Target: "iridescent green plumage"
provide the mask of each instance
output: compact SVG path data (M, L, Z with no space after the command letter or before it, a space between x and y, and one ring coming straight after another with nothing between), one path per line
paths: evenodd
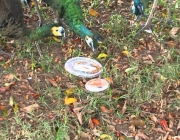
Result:
M134 0L134 4L132 8L133 12L137 17L141 15L144 16L144 9L142 4L140 0Z
M144 13L144 12L147 7L149 3L149 0L133 0L134 4L132 8L133 12L137 17L140 16L145 16Z
M82 38L86 40L87 44L91 47L93 51L97 48L98 41L102 41L103 40L101 36L95 34L87 28L83 22L83 17L81 8L80 4L80 0L42 0L46 3L52 7L52 8L57 10L60 16L60 18L64 18L66 22L73 31ZM88 39L92 39L92 42L90 40L88 41L92 43L91 44L88 44L87 38Z
M44 25L41 27L37 29L33 30L28 30L24 24L23 19L23 12L20 0L0 0L0 32L1 36L16 39L20 39L23 41L33 41L37 40L53 35L52 31L52 27L53 27L57 24L51 23L53 24Z

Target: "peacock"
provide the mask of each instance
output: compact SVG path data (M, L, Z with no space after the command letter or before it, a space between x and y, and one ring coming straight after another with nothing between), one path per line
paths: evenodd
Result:
M143 5L140 0L134 0L134 3L132 7L132 10L136 17L136 20L139 20L140 18L140 16L145 16L144 12L144 8Z
M73 31L82 38L85 39L86 42L89 47L91 48L93 52L96 50L97 50L98 42L98 41L102 42L103 40L102 36L100 34L96 33L94 33L87 28L83 22L83 17L80 2L80 0L41 0L51 6L53 9L57 10L58 13L60 18L64 18L66 22Z
M23 11L22 7L21 2L20 0L0 0L0 32L1 36L8 38L19 39L22 41L34 41L42 39L49 36L65 36L65 31L63 27L61 26L57 26L57 24L53 23L48 24L44 25L41 27L34 30L31 30L27 28L24 24L23 19Z
M153 14L158 3L158 0L154 0L150 13L147 20L145 24L140 31L139 30L137 34L142 31L146 31L148 33L153 33L152 28L152 22ZM149 0L142 0L144 1L143 5L146 6L145 9L147 7Z

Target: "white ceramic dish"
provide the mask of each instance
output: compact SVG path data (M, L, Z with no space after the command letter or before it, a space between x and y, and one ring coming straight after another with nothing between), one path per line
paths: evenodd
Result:
M99 92L107 89L109 84L106 80L97 78L95 79L93 79L89 81L85 84L85 88L89 91L94 92Z
M74 57L76 58L72 58L68 60L65 64L65 69L70 73L76 76L88 78L91 78L96 77L101 74L103 70L102 69L102 65L98 62L96 60L84 57Z

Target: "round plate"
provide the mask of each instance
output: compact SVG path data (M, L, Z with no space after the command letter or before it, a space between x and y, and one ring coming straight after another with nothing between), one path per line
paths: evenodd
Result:
M97 78L95 79L93 79L89 81L85 84L85 88L90 91L93 92L99 92L107 89L109 84L108 83L106 80Z
M102 71L102 65L98 62L96 60L84 57L74 57L76 58L72 58L68 60L65 64L65 69L70 73L76 76L88 78L92 78L97 76L102 73L103 69Z

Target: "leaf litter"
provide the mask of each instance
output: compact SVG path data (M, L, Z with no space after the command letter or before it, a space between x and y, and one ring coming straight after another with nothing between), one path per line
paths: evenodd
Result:
M68 115L68 126L73 125L73 128L77 129L81 126L81 132L76 133L76 131L70 130L67 131L69 139L80 138L89 139L101 139L105 138L110 139L113 137L113 139L124 139L133 137L138 140L147 139L153 140L157 139L168 140L166 139L179 140L180 136L179 106L173 103L176 98L180 100L180 83L178 79L174 80L169 79L168 74L165 75L157 70L150 75L153 81L160 80L163 85L161 91L161 100L159 101L153 96L153 102L157 105L153 105L149 102L143 102L139 103L144 107L138 109L138 99L134 100L129 92L130 85L126 82L128 77L134 75L134 80L140 79L134 82L134 86L138 86L136 83L148 82L148 79L144 79L135 75L138 71L153 65L160 67L168 62L172 63L176 58L169 49L175 49L173 53L178 53L179 45L178 39L179 31L179 27L168 28L170 37L166 38L164 44L161 44L151 36L145 36L143 40L134 39L133 45L133 49L128 47L124 52L124 46L128 46L122 36L126 36L130 32L129 28L135 28L128 23L134 23L129 7L131 5L130 1L118 0L117 4L113 1L108 4L104 0L102 5L98 7L93 7L89 11L89 15L85 18L92 19L94 29L100 31L107 38L105 43L108 47L107 49L102 46L99 49L99 54L93 58L98 58L105 67L107 72L106 78L110 84L112 91L106 91L99 94L94 94L88 93L83 89L85 82L81 79L75 79L64 71L62 73L55 69L53 69L56 64L60 65L63 69L64 62L70 57L76 56L76 49L82 49L81 55L91 57L90 53L85 44L81 39L68 33L69 37L67 42L63 44L63 49L59 45L54 44L46 48L43 46L42 48L48 56L53 58L52 65L53 72L46 71L47 65L39 64L38 62L34 63L30 58L30 56L26 56L22 58L16 56L12 61L9 57L1 56L0 61L2 64L3 71L0 75L1 76L0 83L0 121L8 120L10 124L14 123L17 129L15 129L11 126L9 130L13 138L17 135L20 129L21 137L25 137L25 132L12 118L17 114L23 120L25 124L28 123L33 126L32 130L36 129L37 124L42 120L46 120L51 124L58 116L58 121L67 122L62 116ZM123 17L127 18L127 27L124 27L125 33L121 33L120 26L123 21L119 18L119 25L112 24L107 31L100 25L109 23L117 12ZM16 52L19 47L21 51L23 46L17 46L16 50L9 42L8 44L4 44L5 48L8 52ZM30 19L26 18L27 25L35 24L37 19L34 15ZM49 87L58 89L58 96L56 96L54 90L46 91ZM91 5L90 1L82 1L84 8L87 4ZM113 66L121 73L118 75L113 70ZM34 60L40 60L36 51ZM132 60L138 62L138 66L131 63ZM162 10L162 4L158 9L157 14ZM112 39L118 35L118 41ZM165 57L159 60L160 55ZM13 74L7 70L12 69ZM124 81L118 82L122 77ZM92 100L96 102L91 106ZM70 132L73 133L73 138L71 137ZM30 117L32 113L34 118ZM130 116L136 113L136 116ZM46 100L43 102L39 99ZM159 28L155 26L155 30ZM25 55L28 55L27 50ZM29 130L26 133L31 133ZM103 102L101 104L100 98ZM2 124L0 127L4 128ZM149 92L147 88L147 94ZM63 106L61 109L59 106ZM134 113L133 111L138 111Z

